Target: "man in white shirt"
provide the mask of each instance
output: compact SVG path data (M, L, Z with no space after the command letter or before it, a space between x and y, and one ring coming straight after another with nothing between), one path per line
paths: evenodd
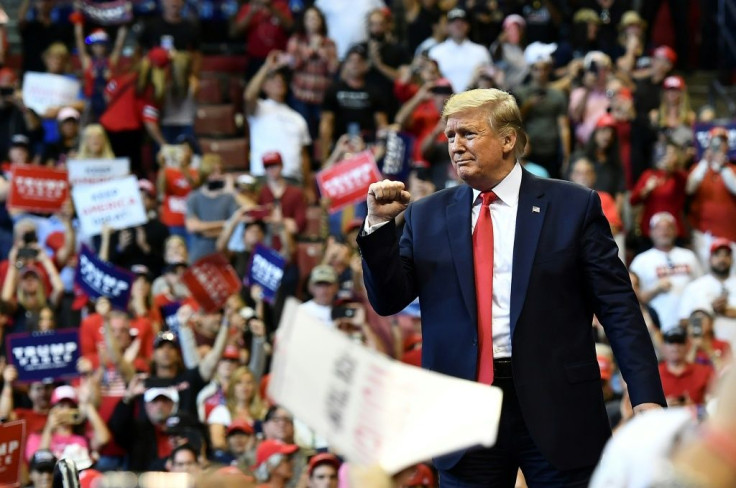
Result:
M720 238L713 241L710 250L710 273L703 276L693 281L685 287L679 307L679 319L685 323L693 311L701 309L711 311L715 314L714 326L716 338L728 341L732 348L736 347L736 277L729 275L733 260L731 244L727 239Z
M338 291L338 277L336 272L332 266L328 265L318 265L312 270L309 280L309 291L313 298L299 305L299 310L304 312L323 323L330 328L335 328L335 324L332 318L332 310L334 301Z
M680 317L678 311L685 287L691 282L702 275L702 270L697 256L690 250L675 246L675 239L677 233L675 219L669 212L658 212L650 218L650 236L654 244L653 248L636 256L630 265L630 269L640 278L641 296L642 301L650 305L657 312L663 332L678 325Z
M370 12L376 9L385 8L385 3L381 0L317 0L314 5L321 10L325 17L329 36L336 44L338 57L341 61L345 57L348 50L353 45L364 42L368 39L367 18Z
M447 28L448 38L443 42L433 47L429 52L429 57L437 61L442 75L450 80L454 89L459 92L467 89L478 66L491 64L491 58L488 49L467 39L470 26L466 11L457 7L447 13Z
M311 181L311 169L307 147L311 144L307 123L301 115L286 104L288 85L283 71L284 63L278 51L272 51L261 68L251 80L246 88L244 97L250 130L250 173L255 176L263 176L265 172L262 162L263 154L273 151L280 152L283 165L283 176L293 184L302 184ZM266 99L258 99L262 90Z

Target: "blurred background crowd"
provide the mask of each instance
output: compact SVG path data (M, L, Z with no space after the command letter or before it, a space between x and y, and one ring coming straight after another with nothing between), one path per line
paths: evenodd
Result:
M0 16L0 200L0 321L3 346L9 333L79 329L81 358L76 379L19 383L15 365L3 362L0 419L27 421L24 462L31 486L48 487L55 458L74 458L89 483L102 472L124 470L198 473L213 468L273 486L337 486L341 460L329 452L329 444L266 396L273 340L285 298L295 295L317 320L392 358L419 366L421 355L421 317L416 303L395 317L379 317L367 303L355 240L366 211L364 202L334 212L315 184L315 174L366 152L381 162L400 140L405 150L403 178L415 200L459 183L447 152L441 108L451 94L471 88L501 88L516 96L530 141L521 164L538 177L567 179L598 191L660 358L663 385L670 405L689 406L701 417L736 342L736 279L732 274L736 234L736 106L734 102L736 14L721 0L315 0L169 0L97 1L3 0ZM149 220L144 226L84 235L71 200L56 214L29 213L5 204L16 165L64 168L68 160L128 158ZM277 297L267 301L260 286L245 286L218 311L206 311L180 279L190 265L213 252L226 256L241 279L247 276L254 250L261 244L280 253L286 264ZM89 299L74 283L81 245L91 247L98 257L136 275L127 309L116 309L107 298ZM81 82L77 102L38 113L24 105L23 76L31 72L61 75ZM595 323L602 390L614 429L633 415L603 330ZM431 468L423 464L400 475L401 486L436 486ZM170 331L162 309L176 303L179 330Z

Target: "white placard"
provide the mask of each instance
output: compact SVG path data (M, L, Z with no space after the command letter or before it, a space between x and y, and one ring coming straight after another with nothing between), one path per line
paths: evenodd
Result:
M78 100L80 89L80 81L65 76L52 74L32 72L28 72L24 74L22 91L23 101L26 106L41 116L51 107L63 107L72 104Z
M84 234L89 237L100 234L103 224L106 223L116 230L141 225L147 222L147 216L143 205L136 176L127 177L88 185L77 185L72 188L72 196L76 211Z
M325 439L351 462L368 466L379 465L387 472L393 474L409 466L436 456L477 445L491 446L495 443L501 411L502 393L498 388L447 376L399 363L355 343L339 331L332 330L297 309L297 302L293 299L287 302L278 332L268 395ZM462 404L462 413L458 412L457 403Z
M67 160L68 179L71 185L86 184L91 184L118 178L124 177L130 174L130 162L128 158L117 158L113 159L88 159L84 160L74 159Z

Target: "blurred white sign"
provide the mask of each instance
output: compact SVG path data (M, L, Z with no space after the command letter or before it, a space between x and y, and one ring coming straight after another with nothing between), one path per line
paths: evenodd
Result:
M121 229L138 226L146 223L148 219L143 205L136 176L127 176L129 177L110 180L94 184L82 185L77 185L72 188L72 197L83 234L89 237L100 234L104 223L115 229Z
M297 310L297 300L287 302L279 329L268 395L325 439L351 462L368 466L379 465L388 473L395 473L406 467L437 456L477 445L492 446L496 439L503 395L500 389L427 371L397 362L355 343L342 333L328 328L306 314Z
M43 116L47 109L54 107L60 108L71 104L77 101L79 97L80 87L80 81L65 76L45 73L32 72L28 72L24 74L22 90L23 101L26 106L31 109L40 116Z
M114 159L87 159L83 160L75 159L71 159L67 160L68 179L71 185L96 183L126 176L130 173L130 162L128 158L116 158Z

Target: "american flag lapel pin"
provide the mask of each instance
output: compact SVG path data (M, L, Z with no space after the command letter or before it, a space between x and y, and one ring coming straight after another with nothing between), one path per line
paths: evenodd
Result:
M532 206L532 213L540 213L540 207L536 206Z

